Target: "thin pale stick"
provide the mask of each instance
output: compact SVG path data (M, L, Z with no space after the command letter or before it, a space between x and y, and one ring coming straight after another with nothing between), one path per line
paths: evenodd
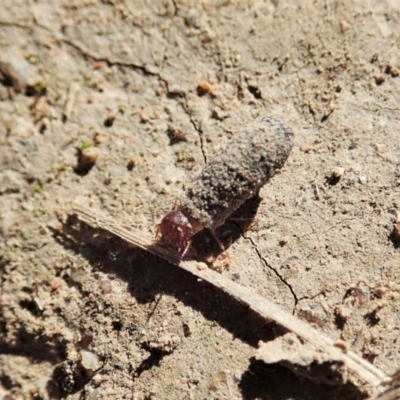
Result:
M390 381L390 377L372 364L350 351L344 352L339 348L334 346L335 341L289 313L279 306L254 292L254 290L243 286L210 269L197 269L198 263L193 261L183 261L177 252L162 247L154 243L151 236L125 224L117 222L110 218L105 217L98 212L76 205L72 210L82 221L93 227L100 228L112 233L126 241L157 256L162 258L219 288L237 300L248 305L253 310L267 320L275 322L293 332L303 339L317 346L322 350L336 354L341 358L346 366L364 380L374 386Z
M400 398L400 387L399 389L398 387L383 394L369 399L370 400L399 400Z

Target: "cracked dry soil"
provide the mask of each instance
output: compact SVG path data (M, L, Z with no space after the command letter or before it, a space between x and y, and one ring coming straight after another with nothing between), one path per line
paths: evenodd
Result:
M54 0L46 2L2 0L0 18L0 59L3 71L0 95L0 399L364 399L374 391L352 375L346 384L333 388L301 378L281 366L266 366L252 358L259 340L268 341L283 333L280 328L265 321L220 291L164 262L113 237L79 224L67 214L74 201L98 209L149 233L209 157L264 109L282 116L296 133L294 148L283 170L261 189L260 196L249 207L254 219L242 232L239 222L219 233L231 243L228 251L231 265L221 273L262 294L334 338L345 340L350 348L390 374L400 366L399 338L400 199L399 142L400 98L400 4L395 1L286 1L134 1ZM15 80L5 75L4 64L10 68Z

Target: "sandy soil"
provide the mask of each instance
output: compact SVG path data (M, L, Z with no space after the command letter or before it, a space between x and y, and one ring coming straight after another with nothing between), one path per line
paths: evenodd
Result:
M283 170L262 188L253 223L244 234L236 225L236 235L228 251L230 266L221 273L258 292L334 338L342 339L355 351L389 374L400 368L399 335L400 203L400 106L400 5L398 1L339 0L203 1L53 0L48 2L3 0L0 15L0 69L3 73L0 91L0 398L7 399L364 399L375 391L351 375L346 383L335 387L301 377L279 365L267 366L253 358L259 341L269 341L283 333L277 325L269 324L227 295L167 263L103 233L78 224L68 211L75 202L103 211L145 232L155 232L155 227L213 152L223 147L237 131L265 110L278 114L295 130L295 146Z

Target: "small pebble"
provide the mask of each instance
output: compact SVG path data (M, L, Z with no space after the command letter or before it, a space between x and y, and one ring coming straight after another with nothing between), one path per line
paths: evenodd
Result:
M341 320L346 321L351 317L353 310L343 305L339 305L336 309L335 311L337 318L338 316Z
M107 117L104 122L104 126L107 128L108 128L112 127L116 118L116 115L111 115Z
M342 353L347 353L349 350L349 344L344 341L340 339L339 339L335 341L333 345L338 348L342 350L344 352Z
M194 321L189 321L189 322L184 324L183 328L184 330L184 334L186 337L191 335L194 331L196 327L196 325Z
M57 290L61 287L62 281L60 278L55 278L52 282L51 287L52 291L56 291Z
M82 268L73 268L71 271L70 275L70 279L74 282L78 284L83 284L87 278L87 272Z
M29 65L27 61L21 58L18 58L14 56L10 56L7 60L0 60L0 75L5 83L11 85L15 91L20 92L25 92L27 88L28 84L29 72Z
M127 165L127 169L130 171L132 171L136 164L136 159L133 157L132 157L128 160Z
M368 179L366 175L360 175L359 178L359 182L362 184L366 184L368 181Z
M178 347L181 342L181 340L177 335L171 334L165 334L149 342L149 348L155 350L165 353L172 353L175 348Z
M91 330L87 329L82 333L80 343L83 348L87 349L92 342L94 337L94 333Z
M400 73L398 69L396 67L389 63L386 68L385 71L386 74L389 74L393 77L398 77Z
M375 82L378 85L380 85L384 83L386 79L386 77L382 74L378 74L374 76Z
M342 32L346 31L349 27L349 25L347 21L343 18L339 19L339 27L341 31Z
M242 374L239 372L235 372L233 375L233 379L235 383L240 383L240 382L242 378Z
M387 288L383 287L377 287L374 292L375 296L380 299L382 299L388 291Z
M208 390L212 392L217 392L218 390L218 388L213 384L212 384L208 386Z
M185 18L185 22L188 27L197 28L201 27L200 26L200 16L199 11L195 8L191 8L187 14Z
M302 145L301 147L300 145L300 150L306 153L309 153L314 150L314 147L309 145Z
M399 69L395 68L392 68L390 72L392 77L398 77L400 74L400 73Z
M140 118L141 122L143 122L144 123L149 121L150 119L148 112L149 111L145 108L143 108L142 110L141 108L140 114Z
M82 365L86 370L95 371L101 368L102 364L99 358L96 354L93 353L88 351L83 350L80 352L81 358L81 363Z
M104 390L102 387L98 387L100 388L97 388L92 392L88 395L87 399L90 400L97 400L104 397L101 396L101 395Z
M112 286L110 281L108 280L102 280L100 283L100 287L104 295L105 294L110 294L112 291Z
M105 134L102 132L96 132L94 135L93 139L95 144L98 145L104 142L106 137L105 138Z
M227 375L225 371L219 371L212 376L212 380L214 384L221 383L226 383L227 381Z
M206 264L202 262L198 262L196 266L199 271L202 271L208 268Z
M100 154L100 150L98 148L94 147L90 147L85 149L80 153L80 164L84 166L93 166L96 162Z
M183 131L179 129L172 126L168 128L167 133L168 136L170 140L170 144L172 145L177 143L182 142L187 140L185 135Z
M282 237L279 241L279 245L282 247L288 243L289 241L289 237L287 236Z
M208 81L204 80L202 80L198 83L197 88L197 92L199 96L202 96L211 91L211 85Z
M342 167L336 167L332 170L331 174L331 178L338 179L339 179L344 175L345 169Z
M102 62L96 61L98 62L94 62L92 65L92 67L94 70L98 70L102 68L103 66L103 62Z

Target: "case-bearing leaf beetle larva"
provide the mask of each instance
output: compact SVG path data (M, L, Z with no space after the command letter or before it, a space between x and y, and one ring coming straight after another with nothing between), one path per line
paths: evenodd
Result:
M260 189L278 170L282 168L292 148L294 133L283 121L280 117L270 114L264 114L238 133L234 137L226 146L213 155L200 173L189 185L179 200L179 206L165 216L157 226L157 237L160 233L164 241L182 253L183 258L190 245L190 238L205 228L209 229L213 232L226 221L231 214L247 200L256 195Z

